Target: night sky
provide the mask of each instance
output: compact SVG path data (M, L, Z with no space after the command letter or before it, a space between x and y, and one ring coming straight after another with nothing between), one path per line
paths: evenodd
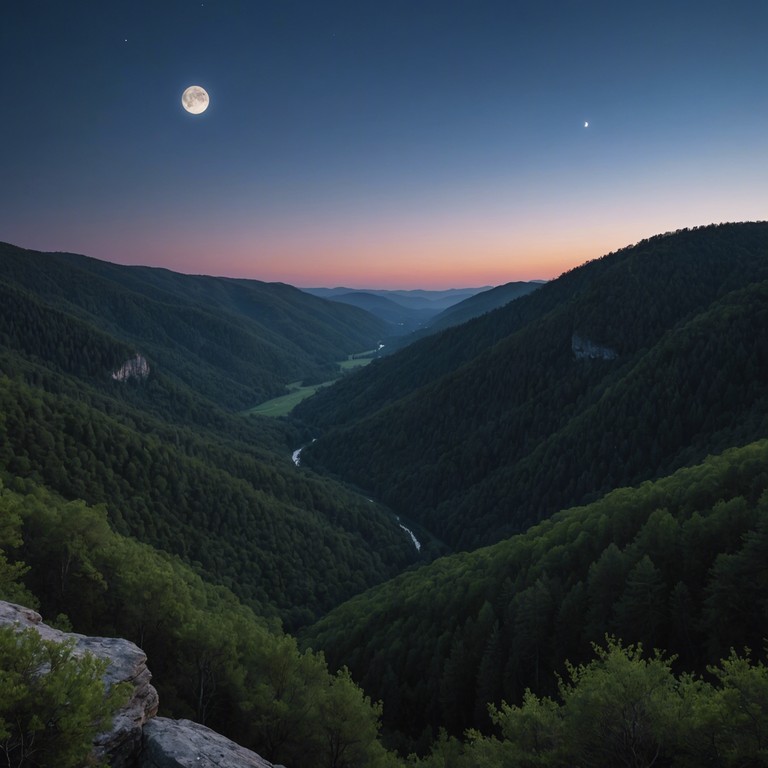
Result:
M768 4L767 0L611 2L448 0L303 0L56 0L4 0L0 22L0 240L39 250L71 251L118 263L161 266L182 272L237 276L309 286L428 288L491 285L521 279L550 278L586 260L663 231L716 222L768 219ZM183 111L180 94L193 83L208 90L211 106L199 116Z

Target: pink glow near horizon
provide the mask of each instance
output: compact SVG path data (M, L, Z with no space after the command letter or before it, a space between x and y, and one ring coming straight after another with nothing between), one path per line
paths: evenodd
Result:
M384 242L345 242L331 239L308 246L299 238L290 241L264 242L254 245L236 242L225 245L200 242L191 247L186 244L179 249L169 246L161 250L151 246L127 248L95 243L87 255L123 264L161 267L187 274L200 274L288 283L299 287L336 286L341 285L355 288L408 289L440 289L494 285L520 280L553 279L564 271L611 250L584 244L549 249L533 242L520 242L513 247L497 244L442 243L436 240L412 244Z
M496 285L519 280L552 279L582 263L664 231L724 221L764 219L766 196L746 188L726 206L706 194L690 195L674 209L664 195L611 199L609 195L566 205L510 213L511 205L461 210L458 205L445 210L423 209L374 214L343 211L306 217L291 214L260 219L235 211L197 220L179 212L157 217L142 211L132 218L84 220L76 215L59 215L53 226L42 230L31 222L18 222L20 237L5 237L16 245L47 251L70 251L121 264L160 267L187 274L204 274L288 283L299 287L344 286L359 288L439 289Z
M112 3L50 4L46 14L35 13L36 3L8 3L10 34L0 48L0 67L12 106L0 125L6 151L0 188L0 240L43 251L67 250L107 261L312 286L342 284L357 287L433 288L489 285L524 279L550 279L591 259L665 231L726 221L764 220L768 212L768 101L754 97L765 89L767 5L755 2L745 15L725 3L702 4L693 27L688 4L615 4L610 14L586 14L580 4L565 4L554 16L547 4L531 4L522 17L515 3L405 3L398 10L385 3L290 3L293 21L286 24L284 3L200 3L194 15L178 3L130 3L137 33L121 44ZM208 87L212 107L193 120L180 106L180 93L192 81ZM49 85L51 71L73 86L51 120ZM179 20L207 43L191 47Z

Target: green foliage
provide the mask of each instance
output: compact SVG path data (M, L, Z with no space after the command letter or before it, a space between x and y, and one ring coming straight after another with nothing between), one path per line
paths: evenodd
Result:
M0 464L13 473L39 479L69 499L83 498L90 504L103 503L115 528L192 562L214 581L230 587L253 606L266 612L279 612L289 626L298 626L349 596L396 573L415 559L415 551L389 512L333 482L292 466L287 445L282 457L259 446L265 442L257 421L221 416L221 426L205 428L164 421L123 404L94 397L92 403L83 402L89 391L82 387L79 393L50 393L17 380L0 378L0 405L5 416L0 422ZM63 563L62 588L66 588L67 564Z
M768 440L710 458L697 467L681 470L669 477L631 489L619 489L585 507L570 509L518 536L484 549L442 558L347 601L302 634L304 644L325 650L332 665L346 663L368 693L385 701L384 725L409 737L402 744L409 749L421 744L425 726L435 733L441 725L456 736L469 727L487 728L486 703L521 702L526 689L551 697L558 691L557 676L566 657L579 664L590 656L592 644L609 631L631 643L668 649L684 668L702 673L733 647L763 648L766 629L766 535L768 520Z
M562 701L562 735L558 747L567 754L566 762L577 758L585 765L624 765L637 768L653 765L658 759L664 745L670 741L678 714L675 698L676 692L670 662L658 654L644 659L641 645L624 648L617 641L609 640L606 648L595 647L596 658L587 664L567 666L568 680L560 684L560 697ZM504 734L504 714L499 718Z
M286 383L313 374L326 381L336 369L334 362L362 349L370 348L386 330L386 324L358 309L319 299L287 285L176 274L163 270L124 267L72 254L45 254L0 243L0 343L55 363L70 372L107 375L132 354L114 360L115 348L140 350L152 364L189 388L197 395L232 409L248 407L278 394Z
M22 521L21 517L11 504L2 504L0 508L0 599L33 607L37 607L37 600L24 586L22 580L30 569L18 559L14 562L7 559L6 550L15 550L22 544ZM0 479L0 493L3 493L3 485Z
M60 768L75 768L95 764L89 757L95 735L109 728L113 712L127 700L130 684L114 685L106 694L102 677L108 663L88 655L78 656L73 653L73 643L62 644L43 640L34 629L18 632L9 627L1 627L0 635L0 753L9 766L56 766Z
M22 557L33 567L23 576L49 615L65 616L79 632L129 638L145 650L160 697L162 715L191 718L206 724L271 759L320 768L392 765L392 759L378 740L381 707L363 695L346 670L330 675L323 655L300 651L295 640L239 602L228 590L208 584L176 558L114 533L108 526L105 508L86 506L82 501L66 502L43 489L28 487L25 495L7 488L0 493L0 521L13 520L13 556Z
M709 670L715 681L711 683L687 674L675 675L672 660L657 652L647 656L640 645L625 645L610 637L604 646L594 646L594 656L588 663L567 666L567 675L560 682L557 698L538 697L528 690L520 706L505 704L490 709L499 737L470 730L464 743L443 734L426 759L411 758L410 763L421 768L468 768L472 766L531 768L552 768L622 766L629 768L718 766L758 766L767 764L768 740L763 728L768 720L768 668L734 652Z
M699 725L703 737L702 741L707 744L705 756L715 755L720 756L726 766L768 763L768 735L764 726L768 721L768 669L763 662L753 663L748 655L740 657L735 651L731 650L730 656L708 670L716 678L716 685L707 691L711 693L708 709L704 711L706 720ZM695 757L700 760L701 756L692 749Z
M371 365L297 408L307 423L236 417L224 410L250 406L297 378L326 381L332 361L363 347L374 331L357 312L300 296L291 288L127 269L70 255L40 255L3 245L0 281L0 463L8 488L0 490L0 596L36 604L78 631L127 636L147 650L165 714L192 717L283 763L316 766L392 765L377 736L383 718L391 744L424 752L440 726L445 727L425 765L756 765L765 762L766 674L763 664L730 648L763 648L768 615L768 441L704 459L705 455L764 436L768 425L768 224L708 228L650 240L572 271L513 304ZM397 506L457 549L497 541L544 519L531 530L482 549L445 558L362 593L415 562L410 543L387 510L290 462L290 450L333 425L302 457L339 472ZM149 358L153 373L143 383L111 381L110 371L138 348ZM617 351L616 360L577 360L571 347L574 333ZM277 628L276 615L295 629L351 597L305 633L301 647ZM608 631L630 644L590 650ZM665 647L677 657L642 656L641 648Z
M758 223L703 228L655 238L583 266L488 315L415 344L300 404L294 413L322 433L302 456L308 465L326 469L372 492L456 549L482 546L523 530L563 508L596 499L616 487L637 484L702 460L708 454L765 436L768 407L768 224ZM574 334L616 351L616 359L578 359L573 350Z
M304 433L266 419L246 418L224 410L252 404L301 376L319 375L326 381L337 360L374 342L379 324L357 309L320 300L288 286L178 275L160 270L131 269L68 254L42 254L0 244L0 472L47 486L68 499L104 505L114 528L184 559L211 580L229 587L256 609L282 618L289 627L298 627L349 596L396 573L416 559L414 549L389 512L332 481L296 469L290 461L291 451L309 438ZM60 565L59 590L88 579L88 563L78 563L78 540L74 540ZM145 381L116 382L110 374L139 349L149 360L151 372ZM11 565L0 551L0 588L7 597L24 598L16 588L23 564Z

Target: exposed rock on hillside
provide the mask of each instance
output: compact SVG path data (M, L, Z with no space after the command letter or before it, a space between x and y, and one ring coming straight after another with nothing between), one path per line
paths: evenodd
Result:
M144 379L150 374L150 368L148 362L142 355L138 354L135 357L128 360L118 369L112 373L112 379L122 382L126 381L132 378Z
M19 630L34 628L43 639L58 642L74 640L76 654L90 654L110 662L104 677L107 687L127 681L135 687L129 702L115 716L112 729L108 732L98 735L94 742L94 754L99 759L108 759L111 768L189 768L193 766L200 768L273 768L271 764L255 753L240 746L205 727L188 720L178 721L156 717L159 701L156 689L149 683L152 676L146 665L147 658L143 651L130 641L119 638L91 637L57 630L43 623L40 614L30 609L0 600L0 626L16 626Z
M586 338L573 333L571 344L572 351L577 359L597 359L612 360L618 358L618 353L610 347L598 344Z
M189 720L174 720L166 718L153 718L144 728L144 735L141 768L190 768L194 766L205 768L272 768L273 764L264 760L257 754L238 745L206 727Z

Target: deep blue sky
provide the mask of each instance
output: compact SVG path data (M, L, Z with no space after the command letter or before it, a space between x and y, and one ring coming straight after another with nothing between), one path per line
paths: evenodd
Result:
M4 101L0 125L0 240L45 250L72 250L110 261L166 266L177 271L235 275L307 285L426 287L495 284L521 278L549 278L578 263L658 232L711 222L768 219L768 1L535 2L396 0L337 2L285 0L110 0L42 2L17 0L4 4L0 29L0 86ZM212 105L199 117L183 112L179 96L190 83L207 88Z

